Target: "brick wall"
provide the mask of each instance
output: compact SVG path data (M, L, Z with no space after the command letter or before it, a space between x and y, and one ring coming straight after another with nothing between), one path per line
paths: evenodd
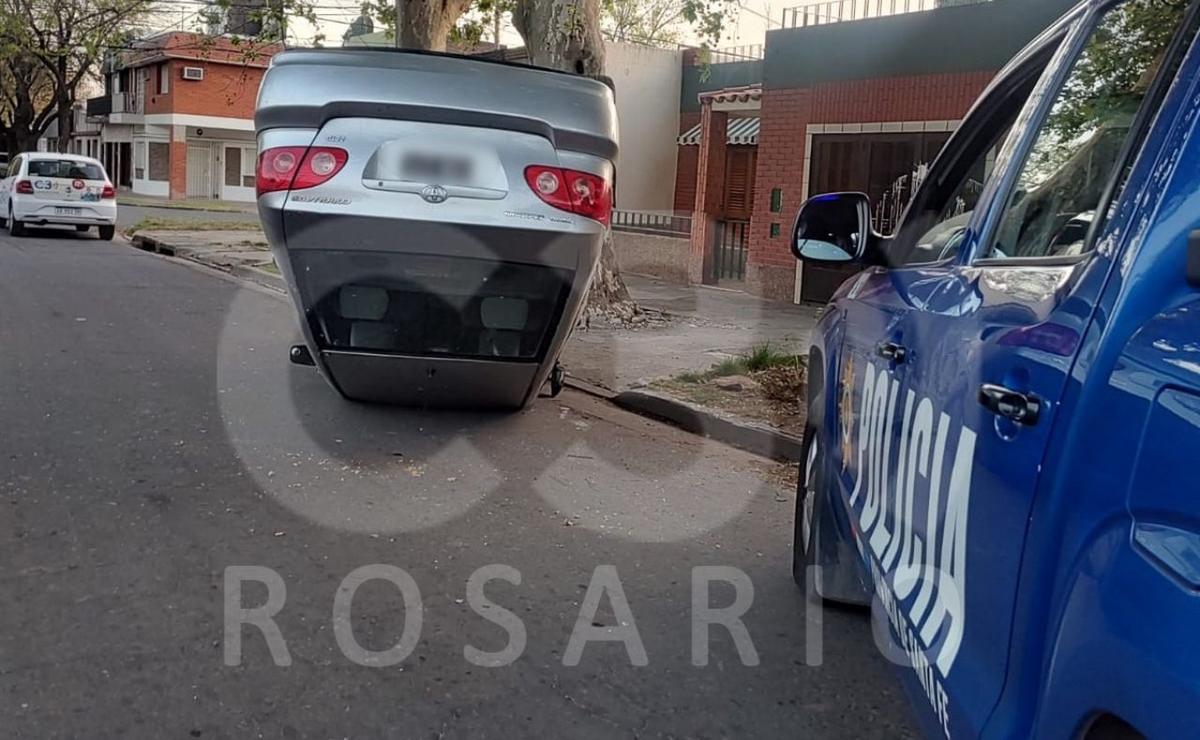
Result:
M145 114L174 113L252 119L257 95L265 70L258 67L193 60L173 59L164 63L169 75L168 93L160 94L158 84L159 64L153 64L135 69L134 73L141 76L144 92ZM181 72L185 66L205 69L203 80L184 80Z
M775 299L789 300L793 297L796 263L787 244L793 219L801 204L805 162L806 130L809 123L862 123L961 119L994 75L994 72L959 73L873 79L818 84L811 88L767 89L763 92L754 207L750 230L747 264L747 286L750 291ZM776 187L782 190L782 211L771 213L771 193ZM771 237L771 224L778 224L779 236Z
M994 76L994 71L871 79L836 83L821 83L813 88L813 112L812 123L845 123L941 120L959 119L965 114L978 96Z
M141 82L144 92L144 109L146 114L169 113L171 109L171 96L175 89L175 75L179 73L171 68L169 61L161 64L153 64L136 69L134 73L141 76ZM159 94L159 75L165 69L168 80L168 92L164 94Z
M171 112L175 113L252 119L257 95L265 70L260 68L203 61L172 60L171 98ZM203 81L182 80L183 66L196 66L205 69Z
M177 130L183 127L173 127L169 153L169 199L182 199L187 197L187 167L186 163L187 153L186 139L181 136L182 132Z

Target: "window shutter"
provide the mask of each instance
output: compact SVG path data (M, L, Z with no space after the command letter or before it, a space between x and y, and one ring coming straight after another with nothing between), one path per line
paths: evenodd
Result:
M753 204L753 180L754 150L749 148L734 148L730 147L727 161L725 203L725 216L732 218L744 219L749 217Z

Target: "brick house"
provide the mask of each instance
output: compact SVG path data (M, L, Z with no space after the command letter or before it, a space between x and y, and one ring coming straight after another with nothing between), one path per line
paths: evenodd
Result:
M826 2L786 10L783 29L768 31L762 63L713 64L684 74L676 190L676 210L693 210L689 274L693 282L735 282L751 292L774 299L824 302L850 272L800 266L789 251L788 239L795 214L809 193L849 190L864 191L871 197L875 227L888 234L904 208L913 186L993 76L1011 56L1072 5L1076 0L916 0L910 3ZM728 131L747 116L757 117L750 217L744 238L730 243L727 173L732 145ZM728 93L757 88L754 105L730 106ZM736 275L720 266L745 264ZM731 260L724 252L732 248L745 252ZM695 130L695 144L684 138Z
M226 37L210 37L184 32L166 32L138 42L137 49L112 58L105 68L105 94L88 100L87 117L100 123L100 158L118 185L140 194L177 198L192 197L247 201L254 200L254 171L256 156L253 115L258 88L271 57L283 48L278 44L262 45L239 44Z

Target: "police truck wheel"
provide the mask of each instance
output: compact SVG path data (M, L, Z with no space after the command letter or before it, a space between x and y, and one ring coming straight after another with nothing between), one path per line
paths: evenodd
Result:
M114 237L115 233L115 225L101 225L98 229L100 239L107 241L111 241Z
M820 483L821 462L816 430L809 424L805 432L803 450L803 462L800 467L798 478L794 527L792 575L796 584L802 587L806 586L808 566L815 563L815 555L813 551L815 523L818 521L816 508Z

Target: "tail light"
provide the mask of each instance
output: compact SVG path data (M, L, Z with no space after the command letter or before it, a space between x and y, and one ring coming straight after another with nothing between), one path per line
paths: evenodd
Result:
M596 220L606 226L611 222L612 194L610 183L604 178L591 173L556 167L532 165L524 170L527 184L540 199L551 206Z
M329 180L343 167L348 159L348 153L343 149L331 147L277 147L264 150L259 156L256 173L256 191L258 196L270 192L311 188Z
M106 183L103 187L101 198L104 199L111 199L115 198L115 191L114 187L110 184Z
M34 191L32 182L28 180L18 180L15 184L15 192L21 194L32 194Z

